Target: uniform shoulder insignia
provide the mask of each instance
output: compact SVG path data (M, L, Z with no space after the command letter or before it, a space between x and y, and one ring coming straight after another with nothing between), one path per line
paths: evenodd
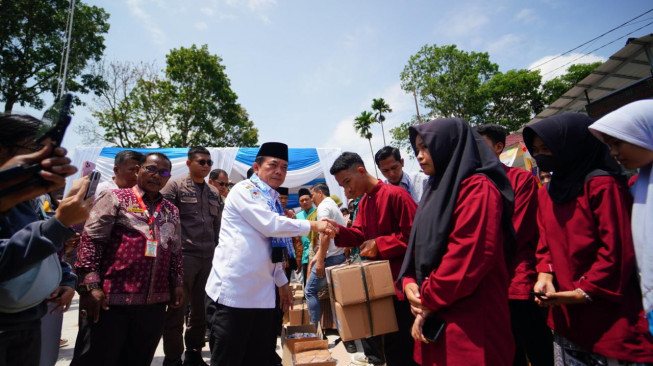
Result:
M249 190L251 197L255 199L259 199L263 197L263 196L261 192L258 188L254 187L253 187L249 189Z

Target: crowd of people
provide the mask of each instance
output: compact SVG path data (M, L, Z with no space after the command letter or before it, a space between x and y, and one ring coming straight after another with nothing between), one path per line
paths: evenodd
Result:
M506 144L506 129L492 124L473 126L459 118L442 118L410 127L407 134L422 172L407 174L399 149L386 145L373 157L385 180L370 175L360 155L344 151L329 169L346 194L346 205L322 182L299 190L297 212L287 206L289 190L283 186L288 169L288 146L275 141L262 144L247 178L233 185L226 170L214 169L209 150L198 146L188 150L188 174L172 179L170 159L163 154L123 150L114 157L114 177L98 186L95 196L88 197L89 177L76 179L66 197L60 197L67 177L77 172L64 148L33 139L42 122L26 115L0 115L0 169L40 164L39 182L0 194L0 365L55 365L61 338L62 313L70 307L75 291L79 294L79 328L71 365L149 365L162 338L166 366L206 366L201 353L208 339L212 366L281 365L275 348L284 314L295 302L289 283L292 277L303 282L310 323L322 323L325 310L320 299L326 288L325 268L358 257L388 261L395 284L394 307L398 331L360 340L362 353L353 341L344 343L355 365L653 365L653 206L653 100L641 100L624 106L595 121L583 114L568 113L546 118L523 128L524 143L537 164L539 174L501 164L499 157ZM32 176L19 176L0 182L0 191L27 180Z

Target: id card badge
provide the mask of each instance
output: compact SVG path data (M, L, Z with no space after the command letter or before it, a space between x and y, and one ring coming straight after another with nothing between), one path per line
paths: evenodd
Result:
M158 245L158 241L154 239L147 239L146 243L145 254L143 254L147 257L156 257Z

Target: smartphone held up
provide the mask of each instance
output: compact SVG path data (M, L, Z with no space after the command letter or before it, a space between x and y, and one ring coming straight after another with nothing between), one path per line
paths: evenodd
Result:
M34 142L41 145L52 143L55 148L61 145L66 130L71 120L70 110L73 98L71 94L66 94L55 101L54 105L45 111L42 120L43 123L39 126L34 137ZM38 173L42 170L41 162L30 165L23 165L19 164L0 170L0 181L13 182L0 191L0 197L23 189L28 186L38 184L47 186L48 182L41 178Z

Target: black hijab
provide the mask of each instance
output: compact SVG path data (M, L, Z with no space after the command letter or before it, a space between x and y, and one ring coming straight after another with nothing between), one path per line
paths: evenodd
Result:
M452 229L451 217L454 211L462 181L475 174L483 174L493 182L503 197L503 211L502 224L506 233L505 248L508 253L512 253L514 249L514 231L511 220L514 201L514 194L502 164L481 136L473 130L465 120L456 118L434 119L427 123L409 127L409 136L413 148L416 152L415 140L417 135L421 136L430 153L434 163L435 173L429 180L429 186L423 195L413 222L408 248L399 276L400 280L406 274L415 273L419 286L432 271L438 267L446 251L449 235Z
M582 192L586 180L593 176L602 175L612 175L620 182L625 184L625 178L619 165L609 154L607 146L601 142L589 131L588 126L595 121L591 118L581 113L566 113L544 119L526 127L523 132L524 141L531 155L535 136L539 137L554 155L549 158L545 156L547 165L546 170L550 169L553 173L550 181L546 188L549 195L555 203L562 204L570 201L576 197ZM543 156L537 156L536 162Z

